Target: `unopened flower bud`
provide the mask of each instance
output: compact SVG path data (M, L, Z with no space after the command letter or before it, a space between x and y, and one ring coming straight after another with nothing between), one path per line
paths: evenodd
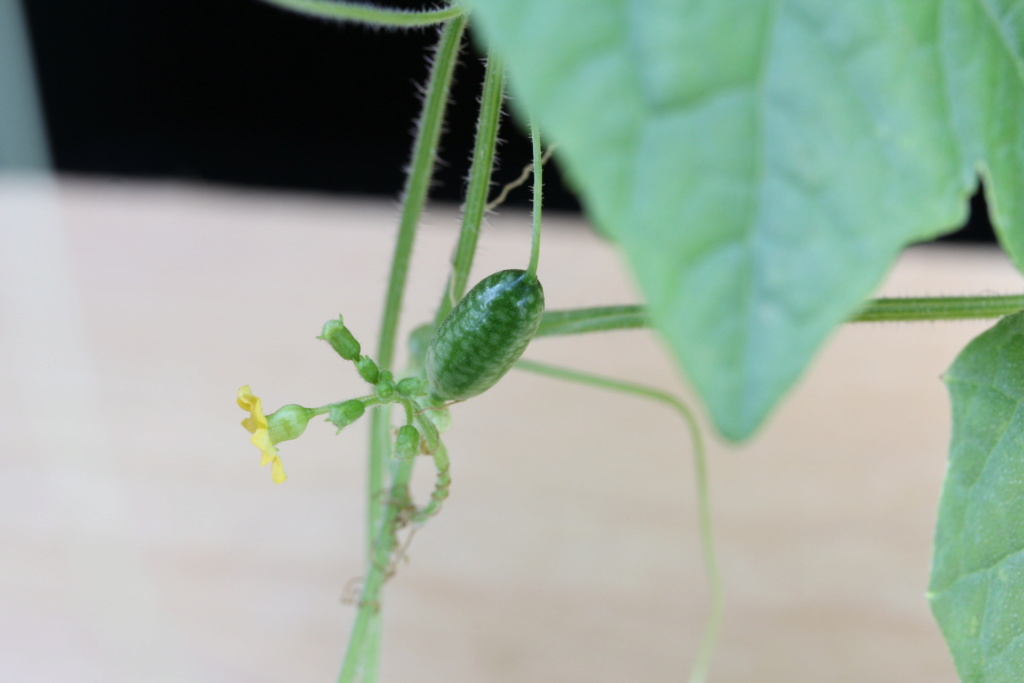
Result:
M328 421L335 425L339 431L345 427L359 419L365 412L365 406L361 400L353 399L339 404L331 406L328 418Z
M400 395L412 398L418 396L424 392L424 383L420 378L414 377L407 377L398 382L396 388Z
M343 323L343 319L340 315L338 318L327 321L324 325L321 333L317 338L328 342L332 347L343 359L353 361L360 357L361 348L359 343Z
M419 453L420 447L420 435L415 426L408 424L399 428L396 438L394 448L395 456L401 459L412 459Z
M370 358L366 356L361 356L356 361L356 367L361 377L370 384L376 384L379 379L379 369L375 362Z
M388 401L394 396L395 390L395 386L392 373L389 370L380 371L378 380L374 387L374 391L377 397L383 401Z

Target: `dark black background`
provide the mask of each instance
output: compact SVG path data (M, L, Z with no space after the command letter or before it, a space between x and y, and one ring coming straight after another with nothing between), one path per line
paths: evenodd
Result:
M436 39L437 30L383 31L304 18L252 0L91 0L83 3L64 0L22 0L30 28L54 160L59 172L190 179L243 185L399 196L420 101L418 87L427 76L426 56ZM462 52L433 198L459 201L464 188L483 68L479 54L472 44ZM512 180L529 161L530 146L515 124L506 118L496 182ZM969 226L954 235L957 239L991 240L991 230L980 197L974 198ZM554 170L546 175L546 206L559 209L579 208ZM424 2L392 0L388 6L421 8ZM515 194L510 203L527 203L530 193L524 189Z

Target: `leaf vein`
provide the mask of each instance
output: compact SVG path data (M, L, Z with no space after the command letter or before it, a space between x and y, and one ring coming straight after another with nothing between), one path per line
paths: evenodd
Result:
M764 282L764 274L758 264L756 245L761 241L757 228L762 211L765 171L767 166L766 153L766 138L764 112L767 100L765 89L773 43L771 37L776 32L780 2L774 1L766 14L765 35L762 41L763 49L754 84L757 111L755 116L756 164L751 180L752 194L749 213L746 222L744 244L750 281L746 283L742 304L744 324L739 342L742 348L742 376L749 378L758 364L754 356L758 350L757 344L752 342L752 337L761 337L754 329L758 322L756 318L758 309L753 304L763 296L758 289ZM749 392L745 392L743 396L749 396ZM746 405L741 411L746 413Z
M1015 67L1019 80L1024 81L1024 65L1019 56L1015 51L1010 37L1005 33L1004 24L1000 19L995 10L987 0L975 0L976 4L979 5L982 11L992 24L993 30L999 38L1008 56Z

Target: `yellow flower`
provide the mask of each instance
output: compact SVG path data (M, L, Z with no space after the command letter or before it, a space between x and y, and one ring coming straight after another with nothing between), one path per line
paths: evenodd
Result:
M271 463L272 469L272 478L275 483L283 483L287 478L276 447L271 437L267 420L263 413L260 398L252 394L250 385L239 388L237 396L237 403L244 410L248 410L251 415L240 423L252 434L250 441L262 452L261 467Z

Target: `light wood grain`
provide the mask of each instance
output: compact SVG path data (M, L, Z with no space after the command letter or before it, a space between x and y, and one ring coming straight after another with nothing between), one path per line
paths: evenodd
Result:
M290 481L275 487L240 426L234 391L249 383L270 409L291 401L313 406L364 392L356 373L314 338L324 320L339 314L372 349L397 211L392 203L190 186L66 180L52 186L0 179L0 466L0 681L148 681L333 681L354 611L340 602L346 583L361 573L365 433L360 426L339 436L319 422L281 450ZM708 606L695 524L692 467L682 423L661 406L524 374L513 374L493 391L454 409L452 496L441 515L420 531L387 595L383 681L674 682L684 680ZM712 490L729 607L712 681L952 683L955 672L923 597L949 425L947 397L939 376L984 323L849 325L837 333L761 436L740 448L711 443ZM547 217L541 272L550 308L634 302L631 280L613 250L574 218ZM884 287L888 293L919 294L1021 291L1021 278L995 249L932 247L910 250ZM681 391L682 384L658 341L646 331L536 341L527 355ZM458 223L452 207L433 208L419 240L403 330L427 319L440 291ZM511 211L493 218L484 236L476 276L527 262L529 220ZM423 468L419 492L430 490L430 468Z

